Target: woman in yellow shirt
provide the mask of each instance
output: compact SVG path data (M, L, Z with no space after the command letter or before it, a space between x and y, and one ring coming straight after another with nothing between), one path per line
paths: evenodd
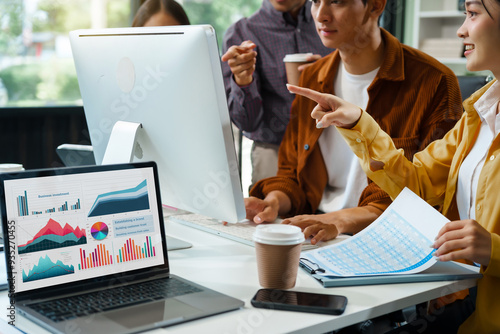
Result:
M440 205L443 212L451 221L442 228L434 242L435 254L440 262L464 259L481 265L482 278L478 281L474 312L474 300L471 293L472 305L468 311L461 311L452 318L459 326L458 333L500 333L500 243L500 152L500 82L494 80L464 102L465 111L460 121L443 138L432 143L424 150L416 154L412 162L408 161L402 152L395 148L391 138L383 132L371 116L358 107L333 96L294 86L289 86L290 91L310 98L318 103L311 113L319 128L335 125L358 157L366 174L394 199L404 187L408 187L432 205ZM466 0L466 20L457 33L464 42L468 71L490 70L497 79L500 73L500 0ZM320 225L314 233L321 229L328 231L328 226ZM417 328L431 330L433 323L428 326ZM408 332L418 329L407 328Z

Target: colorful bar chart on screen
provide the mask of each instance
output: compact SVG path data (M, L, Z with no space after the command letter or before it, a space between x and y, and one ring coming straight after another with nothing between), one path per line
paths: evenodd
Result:
M156 251L154 246L152 246L151 237L148 235L142 245L137 245L134 240L130 238L126 240L126 241L123 245L119 250L116 256L117 263L119 263L150 258L156 256Z
M149 209L149 200L147 188L147 180L144 180L135 187L127 189L106 193L98 195L89 212L88 217L92 217L106 215Z
M80 264L78 264L78 269L81 270L100 267L109 265L113 264L112 254L106 248L105 244L98 244L95 248L93 252L88 253L80 247Z
M74 203L68 205L68 201L61 202L57 206L46 207L41 210L40 209L36 210L29 211L28 200L28 196L27 191L24 191L24 195L17 196L17 210L20 217L31 215L39 215L45 213L51 213L69 211L69 209L73 210L77 210L81 209L80 199L78 197Z
M18 245L18 253L22 254L53 249L85 244L87 243L87 237L86 239L85 229L80 229L79 225L74 228L66 223L63 228L60 223L52 219L49 219L48 223L35 234L36 235L26 242Z
M29 215L28 214L28 208L27 193L28 192L24 191L24 196L20 195L17 199L18 214L20 217Z
M57 208L57 213L58 212L60 212L69 211L68 207L68 203L66 200L62 205ZM77 210L81 208L80 203L80 199L76 199L78 200L75 203L75 204L70 205L71 210ZM56 212L56 208L54 207L48 209L47 210L46 208L45 213L54 213ZM33 214L36 214L34 211ZM41 213L40 211L38 214Z
M74 269L73 265L68 265L64 264L61 260L54 261L50 259L48 255L44 257L40 257L37 264L30 269L26 272L23 268L22 276L23 282L28 282L42 279L51 278L64 275L74 274Z

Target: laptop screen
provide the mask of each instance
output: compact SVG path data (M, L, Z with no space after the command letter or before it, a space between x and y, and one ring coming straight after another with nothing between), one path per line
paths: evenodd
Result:
M12 266L12 285L16 293L115 274L168 264L165 248L163 220L156 177L156 166L153 162L135 164L56 169L7 174L0 174L2 213L4 236L8 241L7 260Z

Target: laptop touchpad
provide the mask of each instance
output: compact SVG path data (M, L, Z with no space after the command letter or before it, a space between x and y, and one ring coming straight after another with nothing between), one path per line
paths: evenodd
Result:
M155 302L119 310L107 312L102 315L121 325L128 328L132 328L140 326L151 325L158 322L167 321L171 319L179 318L179 322L184 318L188 318L192 315L201 313L200 310L174 299L171 299L163 301Z

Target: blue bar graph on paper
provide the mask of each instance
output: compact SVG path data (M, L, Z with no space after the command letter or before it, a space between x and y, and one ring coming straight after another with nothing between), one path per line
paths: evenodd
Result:
M150 208L147 187L147 180L143 180L138 186L131 188L98 195L89 212L88 217L92 217L112 214L142 210L146 210Z

